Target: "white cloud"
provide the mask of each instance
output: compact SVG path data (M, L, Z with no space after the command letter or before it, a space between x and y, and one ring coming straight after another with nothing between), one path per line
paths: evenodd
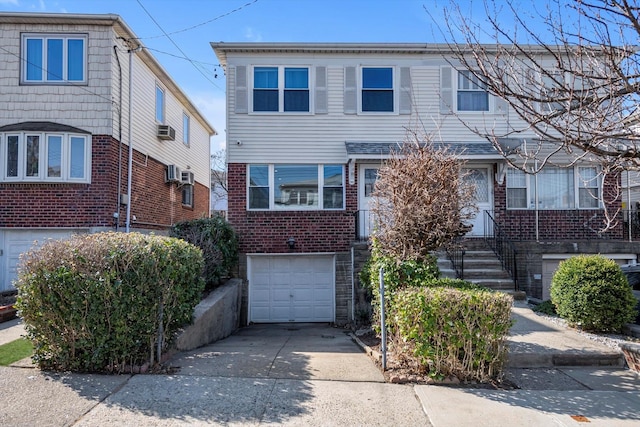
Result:
M262 34L255 32L254 28L248 27L246 28L245 29L245 38L251 41L256 42L261 42L262 40Z

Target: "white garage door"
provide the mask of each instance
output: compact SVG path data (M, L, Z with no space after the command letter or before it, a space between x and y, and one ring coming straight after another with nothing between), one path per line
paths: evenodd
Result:
M6 230L0 232L0 271L0 291L9 290L13 289L12 282L17 278L17 270L19 263L21 254L27 251L33 246L36 241L41 244L48 239L53 239L68 238L72 233L72 231L66 230Z
M281 322L332 322L336 319L334 313L335 301L334 292L335 264L333 255L280 255L276 256L248 256L249 285L249 321L258 323Z

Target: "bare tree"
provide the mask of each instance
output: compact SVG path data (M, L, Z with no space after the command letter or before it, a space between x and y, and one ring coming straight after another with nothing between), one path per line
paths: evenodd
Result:
M586 161L599 164L603 179L624 170L640 170L640 134L635 126L640 92L640 59L636 46L640 37L640 7L636 0L558 0L547 2L545 11L525 9L513 0L497 3L491 0L484 0L487 25L483 27L466 16L455 1L445 11L446 20L443 31L454 56L451 65L468 71L489 93L505 101L516 116L506 131L498 132L493 128L468 125L461 119L467 128L490 141L512 166L529 173L536 173L553 160L556 154L568 154L573 162ZM619 189L616 194L596 194L603 202L619 199ZM609 221L606 228L614 225L615 212L608 212ZM533 132L537 138L522 139L522 135ZM502 22L514 22L513 28L506 28ZM493 44L480 43L488 38Z
M470 229L470 221L477 214L478 210L475 199L475 186L461 173L463 162L444 147L437 148L429 138L419 136L415 134L408 137L398 150L392 153L390 157L379 170L373 194L374 198L372 209L376 223L374 237L378 242L380 249L385 255L404 260L424 260L430 252L449 242L452 238L463 235Z
M227 199L228 192L227 187L226 160L226 150L221 149L211 155L211 175L212 201L212 206L216 206L219 202Z

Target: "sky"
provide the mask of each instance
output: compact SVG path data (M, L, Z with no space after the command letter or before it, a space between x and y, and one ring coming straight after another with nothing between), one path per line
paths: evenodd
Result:
M444 21L442 9L450 5L450 0L0 0L0 11L9 12L83 13L92 14L112 13L120 16L184 91L218 133L211 141L211 149L213 153L225 147L225 77L209 42L402 42L435 43L444 41L441 30ZM481 0L457 0L461 10L481 23L484 12Z

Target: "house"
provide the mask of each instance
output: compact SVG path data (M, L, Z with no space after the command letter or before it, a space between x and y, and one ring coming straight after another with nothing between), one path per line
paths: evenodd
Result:
M533 177L511 167L493 146L463 125L460 119L475 126L489 126L499 134L518 118L503 100L491 96L468 71L457 69L449 46L424 44L300 43L211 43L227 77L228 219L240 235L241 264L240 275L248 282L245 297L246 322L349 322L358 316L357 242L370 235L372 225L368 211L377 171L383 161L403 142L408 128L425 132L465 161L464 168L475 184L479 213L467 238L507 239L515 249L513 286L536 298L545 298L557 262L576 253L606 253L624 263L635 260L640 249L625 233L621 223L605 235L598 234L598 222L603 216L602 204L588 195L620 185L616 178L601 182L596 165L583 162L567 167L573 159L558 156L552 165ZM522 134L517 146L537 136ZM614 206L621 206L619 200L610 200Z
M176 221L209 215L209 168L210 138L215 131L184 93L119 16L34 13L0 13L0 251L0 291L11 289L20 254L32 246L33 242L107 230L165 231Z

